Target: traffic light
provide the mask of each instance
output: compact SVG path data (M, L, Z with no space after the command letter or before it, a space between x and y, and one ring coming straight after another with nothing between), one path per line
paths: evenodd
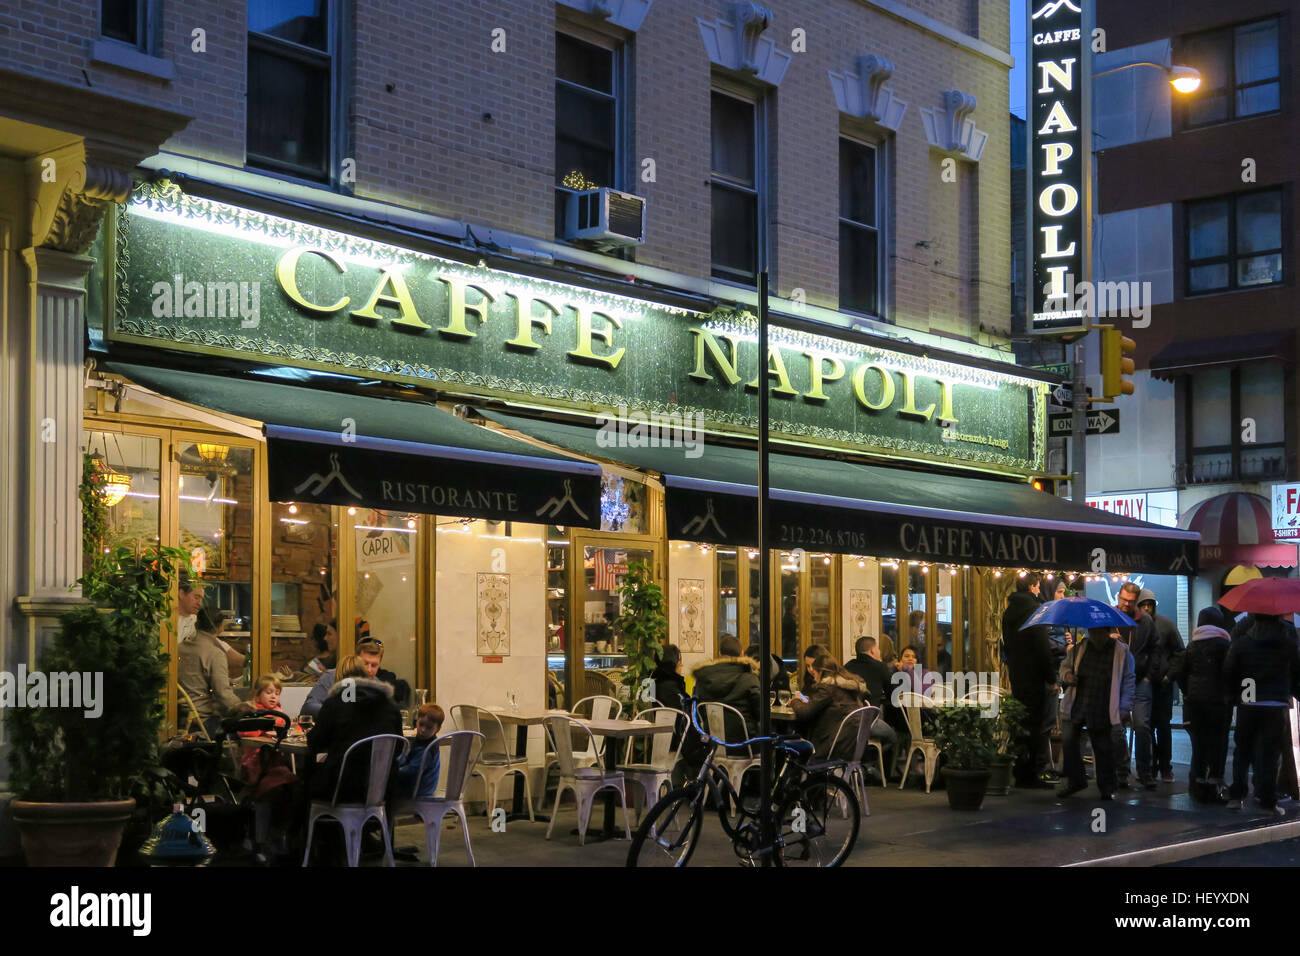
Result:
M1097 326L1101 332L1100 347L1102 378L1102 393L1105 400L1109 401L1120 395L1130 395L1134 393L1134 384L1126 377L1135 373L1135 362L1131 355L1136 351L1136 343L1131 339L1123 335L1120 330L1112 326Z

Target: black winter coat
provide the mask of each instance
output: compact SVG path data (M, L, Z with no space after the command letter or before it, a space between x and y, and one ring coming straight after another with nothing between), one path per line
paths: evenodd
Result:
M654 681L655 696L660 705L680 709L684 706L682 700L686 695L686 690L684 678L676 672L675 666L669 668L661 664L656 667L651 676Z
M831 747L844 718L855 709L861 707L865 685L854 677L829 676L814 684L806 701L794 700L792 705L801 733L813 743L815 756L818 760L835 759L852 760L856 739L856 727L846 728L832 752Z
M1148 678L1153 686L1158 684L1163 677L1166 667L1164 651L1161 645L1154 620L1150 615L1144 614L1137 620L1137 626L1120 628L1120 633L1134 655L1135 663L1135 679L1139 686L1144 678Z
M334 683L307 737L308 753L305 766L310 776L309 787L313 798L327 800L331 799L345 753L350 745L361 739L380 734L402 735L401 713L393 698L393 687L386 682L374 679L355 678L355 700L344 700L347 680ZM348 759L345 777L339 791L339 802L360 802L364 800L370 765L368 748L360 748ZM396 760L402 748L400 744L395 749L388 794L396 794ZM316 764L316 755L323 752L327 755L323 764Z
M1030 700L1043 697L1046 685L1054 684L1057 668L1050 646L1050 628L1045 625L1021 630L1021 626L1041 605L1031 591L1014 591L1010 596L1002 618L1003 643L1013 693L1021 700Z
M1218 703L1231 703L1233 695L1224 675L1224 663L1230 647L1228 632L1212 625L1197 627L1187 648L1177 656L1169 666L1169 676L1179 685L1189 702L1205 704Z
M1249 678L1254 680L1254 702L1272 701L1287 702L1297 693L1297 684L1300 680L1300 648L1278 619L1256 618L1252 629L1233 640L1224 661L1224 673L1227 686L1235 703L1253 703L1242 699L1244 681Z
M1183 653L1185 645L1174 621L1166 616L1157 613L1153 615L1157 639L1161 649L1162 658L1161 662L1162 668L1160 676L1161 680L1169 674L1170 668L1175 659Z
M865 684L865 702L884 708L890 696L888 692L890 673L888 666L868 655L858 654L855 658L845 663L845 668Z

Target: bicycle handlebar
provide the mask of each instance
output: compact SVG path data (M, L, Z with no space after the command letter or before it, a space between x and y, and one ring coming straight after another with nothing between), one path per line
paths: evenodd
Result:
M704 737L723 747L735 747L769 743L776 744L790 740L799 739L797 735L774 735L763 737L757 737L737 742L729 742L713 736L710 732L705 730L698 721L698 711L700 700L693 696L689 698L691 702L691 721L696 730Z

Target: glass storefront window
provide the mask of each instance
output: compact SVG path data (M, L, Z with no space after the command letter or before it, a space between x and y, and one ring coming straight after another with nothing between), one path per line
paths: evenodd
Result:
M717 556L718 602L717 625L717 639L725 636L740 637L739 606L739 577L740 554L735 550L718 549Z
M179 464L178 489L179 546L189 554L191 566L205 582L204 604L224 611L228 617L222 639L245 658L242 675L231 674L236 689L250 687L253 677L252 640L254 621L253 449L227 444L215 439L178 441Z
M745 551L748 570L749 585L747 602L749 624L748 628L749 638L747 642L741 641L747 646L760 643L761 619L761 563L758 558L758 552L754 550Z
M797 556L790 552L780 552L780 612L781 656L787 670L793 672L799 669L803 635L800 622L799 585L801 572Z
M926 587L930 572L917 563L909 563L907 573L908 590L907 601L908 614L905 627L904 646L911 646L916 652L919 661L930 667L926 656L928 636L926 632L927 591Z
M317 504L275 502L271 506L271 671L283 676L288 671L292 683L314 683L321 671L333 667L336 662L338 645L335 590L335 570L338 536L330 506Z
M898 564L883 561L880 566L881 615L882 657L887 661L892 657L896 657L901 649L899 630L897 597L898 593Z
M564 706L566 674L565 658L568 636L568 597L567 578L570 543L561 529L555 526L547 526L546 556L547 698L550 707Z
M356 556L354 633L357 644L366 636L382 641L384 650L382 668L393 673L410 688L417 686L416 625L416 552L419 530L419 516L402 512L359 508L354 520ZM409 704L409 696L403 699L403 690L399 682L397 700L403 708Z
M596 694L606 694L617 697L627 662L617 621L621 613L621 598L619 590L631 564L639 561L653 565L653 552L648 549L594 546L584 546L583 643L582 648L587 684L581 695L575 694L575 699Z
M937 634L935 642L936 646L935 669L944 674L953 671L954 655L954 598L955 576L948 567L938 567L931 572L936 575L935 618Z
M808 555L809 569L809 595L810 625L808 639L808 644L818 644L827 648L834 657L839 655L833 639L834 631L832 617L832 604L831 595L834 578L834 556L828 554L812 553Z
M86 431L87 452L100 463L101 469L113 475L114 486L108 490L108 527L105 548L125 546L137 551L158 545L160 541L160 464L161 442L159 438L103 431Z

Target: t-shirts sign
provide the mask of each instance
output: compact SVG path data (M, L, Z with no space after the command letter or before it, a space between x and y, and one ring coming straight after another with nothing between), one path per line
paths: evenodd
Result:
M1300 484L1285 484L1272 487L1272 526L1275 539L1300 539Z

